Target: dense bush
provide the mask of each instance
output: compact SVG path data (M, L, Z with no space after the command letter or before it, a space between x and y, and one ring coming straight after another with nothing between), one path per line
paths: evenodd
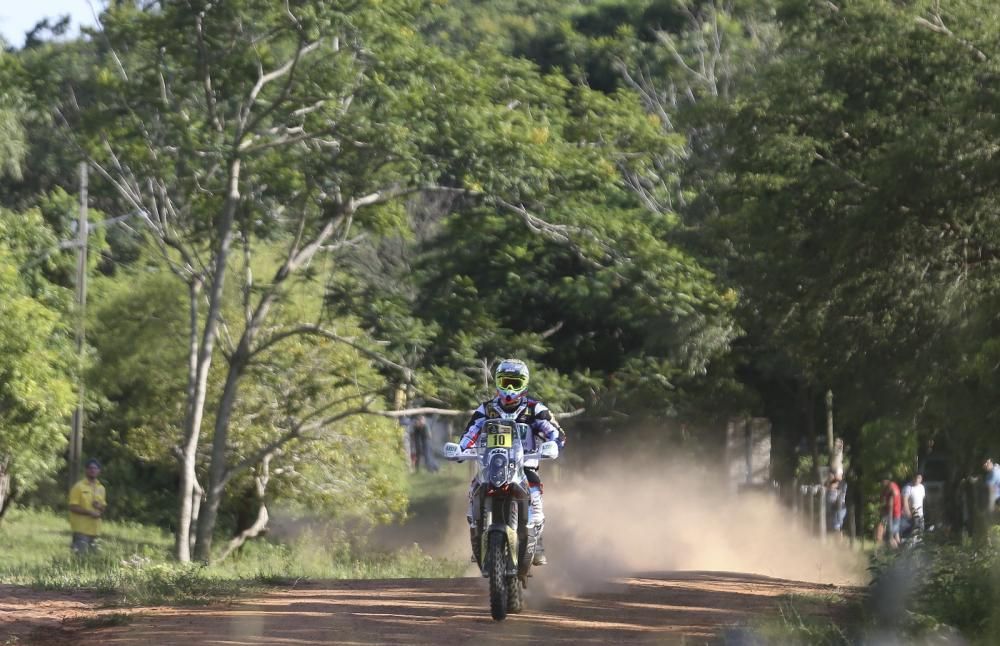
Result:
M873 558L872 606L875 620L880 624L914 633L949 626L958 630L967 638L989 644L1000 628L1000 554L997 540L977 545L971 542L946 545L925 544L916 549L888 555L882 554Z

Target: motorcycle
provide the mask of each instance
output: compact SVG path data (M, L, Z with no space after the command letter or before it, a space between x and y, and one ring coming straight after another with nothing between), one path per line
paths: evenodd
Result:
M497 621L505 619L508 613L519 613L523 607L523 596L533 559L537 537L535 525L528 523L530 503L529 484L524 472L525 460L557 459L559 451L558 444L553 441L544 442L535 452L525 452L526 439L532 431L528 425L505 419L490 419L485 422L476 444L464 450L456 443L444 444L445 458L453 461L476 460L477 470L472 494L474 523L472 538L473 554L483 576L489 579L491 617Z

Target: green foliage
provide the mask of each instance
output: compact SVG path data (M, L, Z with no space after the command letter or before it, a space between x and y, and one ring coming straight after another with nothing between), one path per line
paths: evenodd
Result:
M912 439L890 434L882 446L870 435L858 442L866 423L892 416L919 430L919 447L937 435L939 450L953 452L967 469L981 450L985 434L969 429L994 415L991 400L968 393L967 361L995 331L982 326L981 311L995 301L996 197L996 177L984 153L997 133L993 116L983 116L981 78L995 74L995 32L981 23L978 2L954 2L943 19L931 3L850 2L824 6L795 0L780 3L781 43L765 64L739 82L731 98L708 102L689 116L706 137L690 165L707 190L684 214L712 258L710 265L742 294L737 322L748 332L749 360L770 417L790 420L778 433L801 433L821 411L820 396L829 387L836 393L838 425L852 447L866 453L886 447L887 454L862 458L890 463L915 446ZM933 29L938 19L948 23L948 31Z
M87 442L89 451L105 458L103 478L109 482L111 512L170 527L174 510L171 482L175 461L172 451L182 435L187 329L185 288L158 262L148 262L141 268L98 281L94 289L91 339L97 359L89 375L89 385L100 404L91 417L93 439ZM374 417L359 417L318 425L283 447L272 461L268 499L282 505L287 501L334 516L348 516L380 521L400 512L405 505L404 462L398 446L396 422ZM234 453L242 459L274 441L290 419L305 416L325 406L324 416L335 416L366 396L381 389L383 382L358 352L319 337L296 336L265 352L249 371L244 396L234 411L230 440ZM285 316L307 318L318 309L318 299L307 280L293 288L285 299ZM251 469L240 474L229 487L226 530L242 504L253 504L251 476L257 472ZM256 258L254 272L265 275L274 271L273 255L265 248ZM228 306L233 321L232 334L240 334L237 295L233 289ZM221 390L222 364L210 378L212 394ZM344 335L352 332L346 320L338 326ZM147 485L135 488L127 484L141 481Z
M893 558L884 557L873 561L873 602L878 603L882 595L902 596L901 603L908 615L896 619L906 631L916 636L949 627L957 629L974 643L992 643L1000 623L1000 555L995 544L974 545L970 543L954 544L924 544L917 553L905 553Z
M123 272L113 279L107 278L95 281L90 298L88 339L94 351L94 360L87 374L87 388L94 405L88 416L85 453L100 456L103 462L102 478L109 486L109 514L170 527L175 508L173 487L176 462L171 450L180 442L186 379L185 369L187 324L184 286L155 262L142 267Z
M0 86L5 88L0 97L0 178L6 176L19 180L22 175L22 164L27 151L27 138L23 123L25 105L23 96L16 84L16 67L18 63L15 58L3 50L2 43L0 41Z
M883 418L864 424L859 434L860 454L859 466L862 473L877 487L877 481L886 476L895 481L900 481L913 474L915 466L914 462L917 450L917 436L914 428L909 424L894 418Z
M0 211L0 460L3 470L11 474L20 490L27 491L52 474L58 463L65 440L65 421L74 403L72 346L70 333L60 310L32 297L20 269L26 257L10 247L18 242L19 234L32 229L39 234L44 227L33 213L21 215Z
M328 299L336 314L356 313L376 337L387 338L401 361L426 369L417 384L422 394L456 406L470 406L488 393L480 377L483 362L515 354L533 361L535 392L558 408L573 408L584 402L578 391L594 390L588 405L614 407L618 397L623 408L643 402L664 402L656 410L671 409L675 378L703 373L708 363L726 350L735 332L728 316L735 299L715 289L712 275L668 240L676 220L641 208L622 185L620 172L637 173L654 162L646 151L680 146L676 135L665 135L633 98L625 94L612 97L545 78L532 80L529 69L518 68L521 87L544 82L537 92L519 92L516 99L544 115L545 126L531 129L517 151L544 180L540 185L531 177L514 184L505 167L502 185L474 185L490 193L517 192L519 207L545 215L546 227L520 223L502 202L489 209L478 203L456 203L453 214L413 244L401 241L390 247L402 259L389 258L389 246L375 257L360 256L351 276L328 288ZM641 380L651 388L633 397L612 388ZM505 141L487 144L494 151L510 148L515 130L501 132ZM615 373L617 382L601 378Z

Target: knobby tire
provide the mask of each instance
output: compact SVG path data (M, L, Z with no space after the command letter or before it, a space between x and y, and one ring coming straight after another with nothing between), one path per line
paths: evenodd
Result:
M490 564L490 574L489 578L491 615L493 619L499 621L506 618L508 610L508 578L506 574L507 566L507 553L506 537L501 533L495 532L490 534L488 548L488 557Z

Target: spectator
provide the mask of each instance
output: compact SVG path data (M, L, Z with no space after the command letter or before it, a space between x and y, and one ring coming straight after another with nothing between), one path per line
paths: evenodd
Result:
M96 549L101 527L101 520L106 507L106 493L105 486L97 480L101 470L101 465L98 460L91 458L85 465L85 476L71 488L68 499L69 519L72 532L71 550L79 555Z
M880 544L885 539L891 547L895 548L899 546L900 521L902 514L902 505L900 489L894 481L887 475L882 479L882 488L880 509L881 513L881 520L876 531L876 544Z
M903 502L905 515L911 522L912 531L921 532L924 530L924 502L926 494L922 474L917 473L910 484L904 489Z
M997 503L1000 498L1000 465L994 463L991 458L986 458L983 464L983 468L985 473L984 481L988 488L988 509L995 512L997 508Z
M406 416L400 419L400 423L402 427L402 447L403 453L408 469L409 473L413 474L413 455L411 441L410 420Z
M433 429L432 425L422 416L421 416L427 429L427 437L425 443L424 459L427 470L431 472L437 472L440 468L434 456L434 447L435 445Z
M430 448L429 443L429 429L425 415L419 415L412 424L410 430L411 460L414 467L415 471L419 472L421 460L423 460L425 468L430 471L437 471L437 465L433 463L432 457L429 453Z
M847 483L836 473L830 475L831 476L827 486L826 499L828 520L830 527L830 531L837 533L841 533L843 528L843 524L847 514Z
M901 490L902 513L900 521L900 533L901 539L909 535L912 528L913 524L908 508L908 500L913 482L909 481L902 485Z

